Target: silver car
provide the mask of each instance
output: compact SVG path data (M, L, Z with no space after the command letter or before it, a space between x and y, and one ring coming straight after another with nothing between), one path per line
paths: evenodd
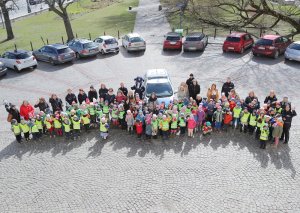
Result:
M286 60L290 60L299 61L300 63L300 41L298 41L293 43L288 46L285 52L285 58Z
M122 38L122 46L128 51L126 52L135 51L145 51L146 49L146 43L145 41L139 34L135 33L131 33L126 35Z
M7 69L1 61L0 63L0 77L6 75L7 73Z
M93 56L97 55L99 53L99 49L97 44L90 40L84 39L74 39L67 43L67 45L75 52L76 58L79 58Z
M208 43L208 36L202 33L191 33L187 35L183 44L183 48L184 52L189 51L204 51L204 50Z

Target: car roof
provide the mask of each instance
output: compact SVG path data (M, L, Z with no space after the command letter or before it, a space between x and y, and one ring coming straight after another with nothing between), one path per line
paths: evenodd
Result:
M126 35L130 38L135 37L142 37L137 33L130 33Z
M170 81L166 78L153 78L155 79L151 79L147 81L147 84L151 84L164 83L169 83L170 85Z
M278 35L265 35L261 37L263 38L262 39L274 40L282 36Z
M165 35L170 36L177 36L175 37L180 36L180 34L175 32L169 32Z
M111 36L100 36L98 37L104 40L113 39L115 37Z
M51 45L47 45L45 46L52 47L58 49L68 48L68 46L61 44L49 44Z
M17 49L19 50L14 51L16 50L7 51L7 53L11 53L16 55L19 54L23 53L27 53L30 51L23 50Z
M79 41L79 42L84 44L85 43L89 43L93 41L86 39L81 38L83 39L74 39L74 41Z
M200 32L194 32L193 33L189 33L189 34L185 36L187 37L200 37L204 36L204 34Z
M164 69L151 69L147 71L146 76L148 79L159 78L168 78L168 74L166 70Z
M292 42L295 44L300 44L300 41L294 41L296 42Z
M231 33L228 37L235 37L239 38L247 34L248 33L242 32L235 32Z

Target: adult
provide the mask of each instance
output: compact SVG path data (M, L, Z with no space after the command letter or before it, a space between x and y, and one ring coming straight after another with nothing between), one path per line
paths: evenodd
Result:
M148 103L148 104L149 109L151 112L157 107L155 106L159 104L157 98L156 94L154 91L149 98Z
M135 99L134 94L132 90L131 89L128 93L127 97L127 101L126 102L129 107L129 105L132 106L130 105L135 104Z
M5 107L7 112L9 113L8 118L8 122L11 122L12 119L16 119L19 124L20 122L20 113L19 111L14 104L9 103L5 103Z
M27 100L24 100L20 108L20 116L21 116L26 120L30 120L28 119L34 115L34 109L29 103Z
M83 104L81 103L86 102L87 97L88 98L86 94L83 89L79 89L78 100L79 104Z
M286 142L284 142L285 144L289 142L289 133L291 126L292 122L292 118L297 115L294 106L292 110L289 105L286 105L286 106L282 113L282 118L284 123L283 128L283 133L280 139L281 140L285 139L283 140Z
M250 91L248 95L245 100L245 104L247 107L249 111L250 112L251 112L255 109L259 109L260 107L260 105L257 97L254 92L255 91Z
M40 112L45 112L46 114L48 110L49 112L50 108L44 97L43 97L39 98L39 99L34 106L35 108L39 108Z
M186 80L186 84L188 87L191 86L193 84L194 76L192 73L188 76L190 77Z
M271 90L269 94L270 95L266 97L264 101L264 103L268 105L268 107L270 107L275 108L276 106L276 104L277 98L274 90Z
M202 101L203 100L200 94L197 94L196 97L196 99L195 99L198 106L199 106L199 105Z
M115 99L115 96L113 92L113 88L109 88L108 91L107 95L106 93L105 101L108 101L109 104L113 103Z
M137 76L134 80L135 82L134 86L131 87L132 91L133 89L135 94L139 94L139 98L141 99L143 98L143 94L145 90L145 87L143 85L144 80L143 78L138 76L138 78Z
M197 94L200 94L200 86L195 78L194 80L193 78L192 83L188 88L189 92L189 97L192 97L195 101Z
M88 98L92 103L94 99L97 100L98 99L98 95L96 89L95 91L93 84L92 86L91 84L90 89L88 93Z
M178 100L184 100L185 98L189 98L188 85L184 82L182 82L179 87L178 90L177 96Z
M52 94L50 98L49 97L49 102L51 105L53 112L59 111L63 111L63 104L61 99L57 97L57 95L56 94Z
M73 93L71 89L68 89L67 92L68 93L65 98L66 103L70 106L74 103L73 102L77 103L77 99L75 94Z
M216 84L213 83L209 89L208 88L207 94L207 98L210 102L211 99L215 101L216 103L219 99L219 93L217 87L216 89Z
M123 82L120 83L120 88L117 90L121 90L126 97L128 94L128 89L125 87Z
M225 93L225 95L227 98L229 94L232 89L234 89L234 85L231 81L231 79L232 78L228 77L226 82L223 84L222 88L221 93Z
M106 96L108 92L108 89L107 89L105 84L101 84L99 91L99 98L101 98L105 99Z
M118 89L116 97L116 101L119 105L123 100L124 103L127 99L127 98L120 89L119 91Z
M237 101L240 101L240 98L238 94L237 94L235 89L231 89L228 96L228 100L232 100L233 99Z
M283 96L283 100L279 103L281 104L281 108L284 109L285 109L287 104L288 105L291 107L291 102L289 102L288 97L285 96L284 98Z

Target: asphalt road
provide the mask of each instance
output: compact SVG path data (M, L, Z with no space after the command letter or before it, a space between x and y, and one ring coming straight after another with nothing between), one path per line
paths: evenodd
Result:
M268 146L266 150L260 150L256 141L252 138L236 132L214 134L210 137L200 139L198 135L195 139L182 138L163 143L159 140L150 142L140 141L124 132L113 130L107 143L99 141L98 132L94 131L88 135L84 134L78 142L66 142L61 139L55 141L31 142L20 145L16 143L7 123L5 109L0 107L0 212L168 212L297 212L300 208L300 188L299 181L300 159L300 124L299 117L294 118L290 144L286 146L280 144L277 151ZM97 89L103 83L116 89L122 80L129 88L133 83L133 77L144 74L147 69L164 68L168 70L174 85L186 80L190 73L194 73L201 86L201 95L205 97L207 89L212 83L216 83L219 89L229 75L232 79L241 97L245 97L250 90L254 90L262 102L271 89L275 90L279 98L287 95L299 112L300 63L284 62L283 56L276 60L268 58L252 58L249 51L242 55L236 54L223 54L220 43L222 37L216 40L210 39L210 44L203 53L162 52L163 33L170 31L170 27L162 13L157 11L158 0L141 0L137 16L135 31L140 33L147 39L147 49L145 53L128 54L122 47L120 53L79 60L72 64L53 66L41 62L36 70L27 70L19 74L10 70L6 76L0 80L0 100L6 99L19 105L26 98L33 104L40 96L48 97L52 92L63 98L70 87L77 93L79 88L88 89L92 83Z

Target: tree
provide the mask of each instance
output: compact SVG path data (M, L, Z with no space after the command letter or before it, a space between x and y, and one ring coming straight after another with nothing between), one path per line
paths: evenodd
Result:
M3 16L6 30L7 36L7 40L10 40L14 38L14 34L12 28L11 22L9 14L9 10L6 5L10 0L0 0L0 6Z
M67 7L74 1L70 0L69 1L63 0L45 0L46 4L48 4L49 8L59 16L63 19L64 24L66 32L68 39L68 41L72 40L74 37L74 35L69 17L67 10Z
M258 28L266 30L276 31L276 27L279 23L283 23L293 29L287 36L292 36L300 33L300 7L296 5L286 5L283 3L276 3L269 0L198 0L189 0L189 4L186 12L188 12L190 16L199 21L211 25L236 30L250 29L252 28L256 29Z

